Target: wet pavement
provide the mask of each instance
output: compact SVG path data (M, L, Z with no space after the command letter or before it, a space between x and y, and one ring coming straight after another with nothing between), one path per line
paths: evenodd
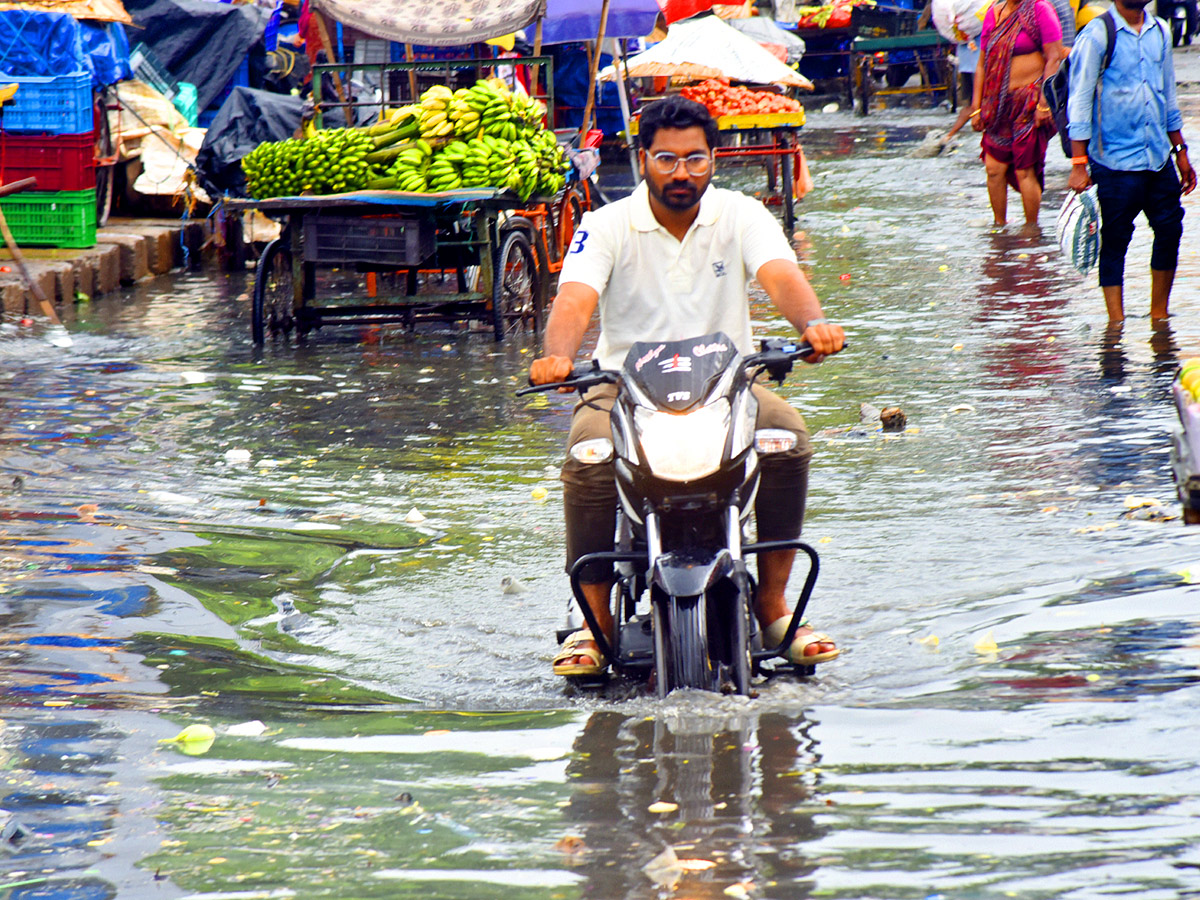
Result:
M1096 287L1064 267L1052 239L991 230L975 139L934 160L908 156L928 129L949 124L943 112L899 110L864 118L814 113L804 137L817 188L801 205L796 246L830 316L848 327L851 350L794 376L781 391L804 412L818 444L805 533L823 557L812 615L845 649L812 680L766 682L757 698L571 696L548 672L565 607L558 463L569 417L569 398L516 399L532 345L495 346L486 335L326 329L304 345L252 349L244 280L202 274L160 279L80 311L69 351L12 328L0 333L0 653L2 900L122 898L666 897L999 898L1182 897L1198 888L1200 782L1189 691L1199 679L1197 531L1126 517L1129 497L1154 497L1178 515L1169 467L1170 381L1179 357L1200 355L1200 287L1196 236L1188 225L1169 328L1144 317L1149 239L1140 228L1130 253L1127 325L1109 333ZM900 436L853 429L861 402L904 407L911 429ZM1052 225L1068 166L1051 151L1044 222ZM754 309L761 334L787 333L761 299ZM195 723L215 729L213 742L169 740ZM762 176L728 171L725 182L753 191ZM1188 132L1200 118L1188 97Z

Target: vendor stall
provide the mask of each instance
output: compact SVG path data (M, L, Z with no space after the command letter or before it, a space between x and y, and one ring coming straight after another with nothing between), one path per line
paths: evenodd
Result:
M353 129L311 130L305 139L261 143L242 158L246 191L254 199L226 201L225 209L238 214L252 209L280 222L281 235L266 246L258 264L253 295L252 335L257 344L271 337L303 336L326 324L398 322L410 327L424 321L486 323L498 341L519 331L540 332L550 278L558 269L583 211L591 205L588 182L567 178L566 156L553 134L542 127L547 106L494 77L472 80L500 62L489 58L434 62L342 65L339 70L373 69L401 91L408 89L409 75L441 73L445 82L428 87L413 104L389 110L386 97L375 124ZM318 117L364 105L355 101L328 100L315 90ZM502 62L523 68L548 65L544 57ZM231 145L221 158L239 151Z
M719 129L729 137L714 155L730 164L763 165L767 175L768 201L782 205L784 229L791 235L795 222L794 204L804 165L798 135L806 120L802 104L769 89L729 86L729 80L811 89L812 83L767 52L756 41L715 17L704 17L672 24L665 40L626 61L623 71L625 77L669 76L675 79L710 79L699 84L681 89L683 94L704 104L717 119ZM617 78L615 68L601 73L600 78ZM631 123L630 134L637 134L636 120Z

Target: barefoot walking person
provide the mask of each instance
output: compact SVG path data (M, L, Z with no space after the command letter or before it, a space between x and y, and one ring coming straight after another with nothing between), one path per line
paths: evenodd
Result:
M1072 169L1067 186L1079 193L1095 182L1101 211L1099 280L1111 324L1124 320L1123 287L1124 262L1137 214L1144 213L1154 233L1150 263L1151 279L1150 316L1155 319L1166 319L1182 233L1183 211L1179 196L1193 191L1197 181L1181 131L1182 118L1177 101L1170 32L1162 20L1144 13L1149 0L1118 0L1110 13L1116 26L1111 62L1100 72L1108 45L1107 26L1097 17L1080 31L1072 53L1068 108L1068 132L1072 145Z
M1007 192L1009 184L1020 193L1026 226L1036 226L1044 182L1044 166L1047 143L1055 131L1051 113L1042 96L1042 82L1056 71L1065 55L1058 15L1046 0L1005 0L992 4L985 16L981 37L982 71L977 74L970 118L976 131L983 131L982 154L987 175L987 188L996 226L1007 224Z

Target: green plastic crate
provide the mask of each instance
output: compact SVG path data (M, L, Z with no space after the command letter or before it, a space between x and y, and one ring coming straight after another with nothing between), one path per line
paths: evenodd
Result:
M75 248L89 248L96 244L97 208L95 189L83 191L38 192L23 192L0 200L0 207L18 245Z
M172 101L176 108L186 120L189 126L197 127L199 113L197 89L194 84L179 81L178 86L179 90Z

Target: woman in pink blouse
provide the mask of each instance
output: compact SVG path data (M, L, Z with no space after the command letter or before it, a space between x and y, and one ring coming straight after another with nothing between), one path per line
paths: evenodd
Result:
M987 174L988 192L996 226L1007 224L1007 190L1009 184L1020 193L1027 226L1036 226L1041 202L1047 142L1056 130L1042 94L1042 82L1053 74L1066 55L1059 20L1048 0L997 0L987 9L980 41L982 50L982 77L976 76L971 116L975 130L983 131L982 154Z

